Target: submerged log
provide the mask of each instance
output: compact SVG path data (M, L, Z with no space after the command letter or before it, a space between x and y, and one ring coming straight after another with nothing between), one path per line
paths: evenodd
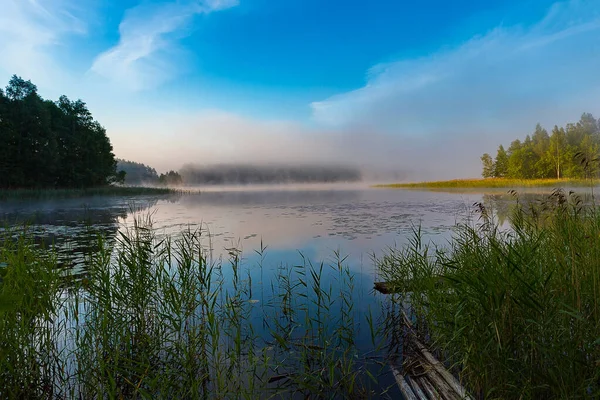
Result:
M375 282L374 285L374 289L379 292L383 294L390 294L399 293L403 291L403 288L401 284L399 284L391 282Z
M411 359L410 366L405 363L401 372L392 360L390 365L393 375L405 399L436 399L451 400L464 399L473 400L473 398L460 383L445 367L441 362L436 359L426 346L421 343L411 322L404 309L400 308L402 323L406 327L407 337L405 344L411 344L415 351ZM400 285L388 282L375 282L375 290L385 294L396 293L400 292Z
M408 328L409 334L411 337L411 341L425 360L427 364L437 372L449 387L458 395L460 399L473 399L471 395L467 392L457 379L450 373L440 361L436 359L422 343L417 338L411 323L404 310L401 310L404 322ZM444 386L442 381L440 384Z
M404 282L374 282L374 289L382 294L392 294L401 293L405 291L408 286L409 288L411 284L411 280L408 280ZM440 277L435 277L431 279L433 279L436 288L441 288L444 284L444 278Z
M405 377L406 380L410 385L417 398L422 399L426 399L428 398L425 394L416 380L412 378L408 373Z
M426 395L423 399L430 399L435 400L442 399L442 397L436 389L432 384L426 377L420 377L422 378L418 378L419 382L421 385Z
M396 366L395 364L391 363L390 368L395 379L402 394L404 399L409 400L419 400L423 397L418 397L412 389L408 382L405 379L405 378Z

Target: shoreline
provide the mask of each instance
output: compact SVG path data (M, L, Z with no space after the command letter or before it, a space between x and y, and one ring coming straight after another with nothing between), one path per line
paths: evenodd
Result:
M57 189L53 188L43 189L0 189L0 201L26 199L39 199L72 198L92 196L127 196L150 195L162 195L180 193L178 189L163 187L119 186L104 186L106 187L84 188L63 188Z
M553 188L572 187L588 187L600 185L600 179L596 179L592 180L588 179L521 179L496 178L489 178L485 179L459 179L440 181L430 181L402 183L380 184L374 185L371 187L378 188L415 189L427 189L446 188L450 189L489 188L516 188L539 187Z

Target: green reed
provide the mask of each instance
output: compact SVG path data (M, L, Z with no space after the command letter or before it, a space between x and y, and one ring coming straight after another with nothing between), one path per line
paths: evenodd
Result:
M239 251L230 248L228 259L212 260L205 244L208 239L203 231L188 229L175 236L159 235L152 226L151 218L137 216L132 227L120 231L116 241L109 242L98 236L98 246L86 257L83 277L70 275L68 270L59 270L54 251L32 246L25 234L16 240L8 234L0 249L0 334L4 339L0 344L0 398L122 398L143 399L166 398L199 399L316 397L321 398L370 398L383 389L377 383L378 366L370 367L364 353L356 347L354 336L361 328L372 331L378 345L382 337L370 313L366 316L355 312L354 276L341 256L335 254L335 262L315 266L306 258L301 265L289 267L281 264L271 282L263 282L264 245L258 252L259 265L246 266ZM260 281L252 280L260 268Z
M392 250L378 263L384 279L395 283L404 293L400 298L408 299L417 317L426 321L421 332L474 393L486 398L598 398L600 390L600 213L597 207L583 204L577 196L557 190L538 207L523 206L518 202L510 221L512 229L504 231L497 226L491 211L478 204L479 221L459 226L448 246L436 248L422 242L420 230L416 229L410 245L400 250Z

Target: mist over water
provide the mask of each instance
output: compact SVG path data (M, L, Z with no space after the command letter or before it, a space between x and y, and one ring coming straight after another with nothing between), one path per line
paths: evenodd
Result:
M359 168L339 165L316 165L254 164L221 164L204 166L187 164L179 172L186 185L194 185L271 184L306 183L356 182L362 180L362 174Z

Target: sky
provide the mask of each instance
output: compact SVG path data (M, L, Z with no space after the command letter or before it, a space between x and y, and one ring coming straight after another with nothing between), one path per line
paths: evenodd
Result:
M477 177L480 173L480 155L532 132L538 122L548 129L578 120L583 111L600 116L600 0L570 0L559 2L536 0L432 0L412 1L390 0L143 0L0 0L0 85L5 85L13 74L32 80L44 98L57 99L62 94L85 101L94 116L106 129L117 157L150 164L160 172L187 164L236 163L342 163L394 174L408 180Z

